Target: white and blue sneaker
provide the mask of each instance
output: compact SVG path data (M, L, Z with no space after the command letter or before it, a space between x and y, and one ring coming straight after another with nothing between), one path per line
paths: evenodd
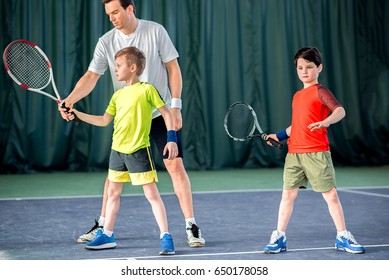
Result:
M364 253L365 249L362 245L358 244L352 234L348 231L347 231L341 235L339 234L337 235L335 243L335 249L342 251L345 251L349 253L358 254Z
M96 219L95 221L95 225L87 232L78 237L77 242L80 243L86 243L94 239L99 229L103 229L103 227L99 225L98 221Z
M187 236L187 241L189 246L192 247L201 247L205 246L205 240L202 235L202 233L199 227L195 224L190 224L190 228L186 228Z
M166 232L160 240L161 246L160 256L161 255L174 255L175 253L174 245L173 240L171 235L167 233Z
M278 232L280 231L276 230L274 231L273 231L270 239L269 244L264 247L264 253L269 254L277 254L281 252L286 251L286 236Z
M96 234L95 238L90 241L86 244L85 249L96 250L108 249L115 248L117 245L115 241L115 239L113 233L111 237L109 237L103 233L102 229L99 229Z

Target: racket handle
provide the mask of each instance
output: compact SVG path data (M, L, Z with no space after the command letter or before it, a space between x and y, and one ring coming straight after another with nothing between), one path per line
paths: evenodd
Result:
M76 123L77 126L80 122L80 119L72 112L71 113L74 117L73 121ZM66 107L64 102L62 102L61 105L62 108L65 108L67 113L69 113L70 109L71 108Z
M272 145L277 148L281 150L283 149L283 144L271 138L267 139L266 138L268 135L264 133L261 136L261 137L263 140L271 142Z
M270 137L267 141L271 142L272 144L272 145L281 150L283 149L283 144L271 138Z

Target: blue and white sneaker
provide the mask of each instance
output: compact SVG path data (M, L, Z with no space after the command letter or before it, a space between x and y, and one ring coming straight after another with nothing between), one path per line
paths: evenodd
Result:
M342 251L345 251L349 253L358 254L364 253L365 249L362 245L358 244L352 234L348 231L341 235L338 234L336 238L335 245L335 249Z
M175 253L174 245L172 237L170 234L166 233L160 240L161 246L161 250L159 254L162 255L174 255Z
M85 249L98 250L115 248L117 245L115 241L114 235L113 233L111 237L109 237L105 234L102 233L104 232L100 229L99 229L96 234L96 237L92 240L86 244Z
M269 254L277 254L283 251L286 251L286 236L282 234L279 233L278 230L274 230L276 231L273 231L270 239L269 244L264 247L264 253Z

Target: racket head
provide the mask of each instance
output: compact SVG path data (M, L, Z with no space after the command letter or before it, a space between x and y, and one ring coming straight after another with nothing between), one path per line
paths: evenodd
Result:
M226 132L230 137L236 141L244 141L251 138L255 130L256 126L256 115L252 107L246 103L240 101L231 105L227 111L224 118L224 127Z
M28 90L40 90L48 86L52 79L52 69L51 64L45 53L35 44L26 40L15 40L8 45L4 51L3 56L3 61L7 72L12 79L21 87Z

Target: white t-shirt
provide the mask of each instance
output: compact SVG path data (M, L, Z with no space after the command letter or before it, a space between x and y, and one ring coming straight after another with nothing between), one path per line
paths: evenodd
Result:
M109 68L115 92L125 86L125 82L118 82L115 75L115 54L120 50L131 45L138 48L145 54L146 59L146 63L144 71L140 77L140 81L149 83L155 86L168 107L170 107L171 101L171 95L168 83L167 71L164 64L179 57L178 53L173 44L167 32L163 26L155 22L138 19L138 26L134 33L126 35L115 28L104 34L99 40L95 49L93 59L87 69L102 76L108 68ZM153 110L153 118L160 115L159 110Z

